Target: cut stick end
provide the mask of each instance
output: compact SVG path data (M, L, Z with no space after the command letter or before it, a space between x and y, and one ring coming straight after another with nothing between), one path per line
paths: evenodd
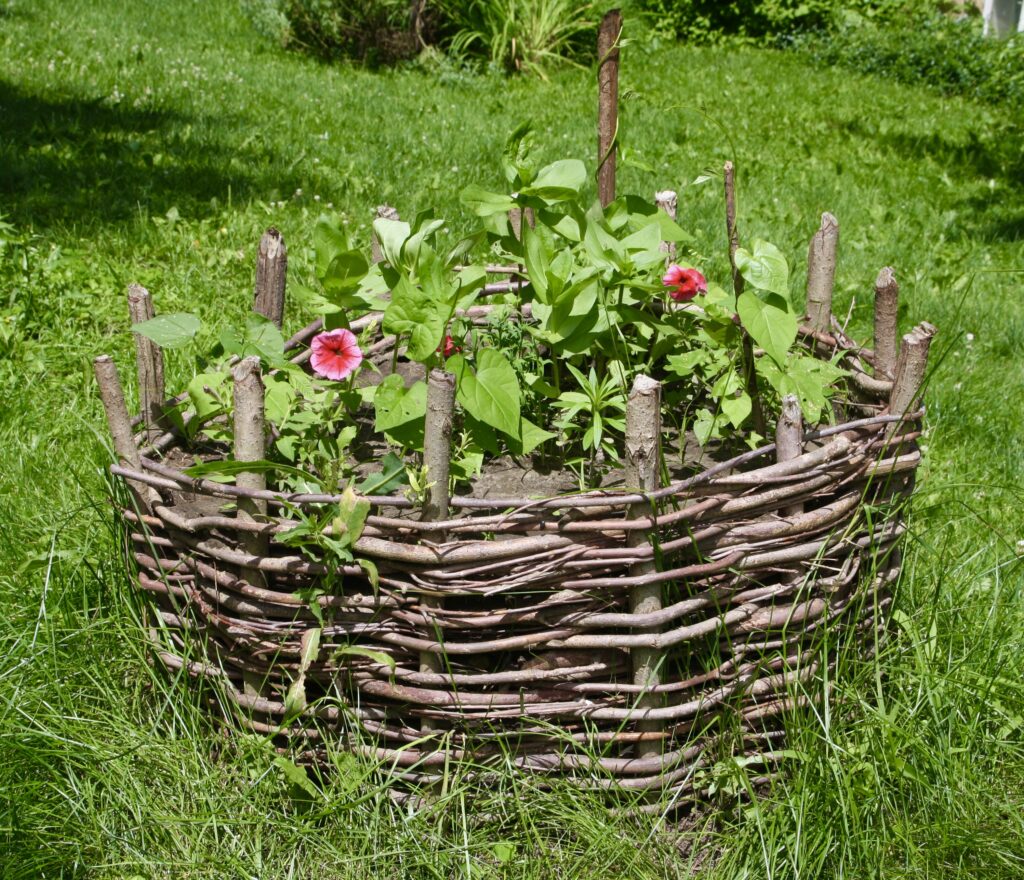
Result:
M644 374L639 374L635 379L630 394L630 398L637 396L643 396L660 393L661 383L654 379Z
M261 373L260 364L260 358L257 356L249 356L244 358L234 366L232 373L235 383L245 382L255 377L259 378Z
M275 260L286 250L283 237L279 230L275 227L269 227L263 234L260 241L259 250L261 255L267 259L271 260Z
M883 267L879 272L876 278L875 285L875 289L876 295L893 294L898 292L898 284L893 267Z

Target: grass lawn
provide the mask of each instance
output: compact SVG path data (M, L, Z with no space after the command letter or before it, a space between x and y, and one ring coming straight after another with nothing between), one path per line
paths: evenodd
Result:
M514 775L475 797L457 786L439 808L405 814L374 788L345 775L311 804L296 797L262 742L224 736L147 665L103 483L105 431L89 365L93 355L110 352L126 377L134 372L123 289L133 279L150 287L160 311L198 310L211 325L236 319L249 308L256 242L264 227L277 224L289 243L292 278L307 275L312 222L326 204L341 212L364 243L376 204L389 201L405 215L435 205L456 233L466 222L456 196L466 182L501 187L497 153L516 122L533 118L547 159L595 154L595 90L591 71L562 71L548 82L469 75L444 65L375 73L319 64L260 43L231 0L117 3L110 0L14 0L0 5L0 487L0 877L177 878L470 877L577 878L687 876L697 868L712 878L1024 877L1024 193L1022 127L1011 111L807 65L797 54L655 45L642 36L623 51L623 126L626 148L653 172L629 166L620 175L620 190L680 189L679 217L703 244L709 277L727 277L720 181L695 182L730 157L741 169L740 234L772 240L799 266L821 211L831 210L843 224L836 311L850 314L854 336L870 337L872 280L882 265L896 266L906 307L902 328L927 318L939 327L922 471L897 606L897 638L884 655L831 687L845 711L793 719L790 772L764 797L689 828L607 814L600 805L572 792L540 793ZM168 387L176 390L195 369L189 353L170 357Z

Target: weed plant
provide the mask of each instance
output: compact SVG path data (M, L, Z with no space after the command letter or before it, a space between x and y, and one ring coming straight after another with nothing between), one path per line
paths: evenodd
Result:
M0 31L0 382L0 873L1 878L604 877L814 878L1016 878L1024 874L1024 521L1020 486L1024 483L1024 302L1024 189L1018 121L1008 109L812 66L795 54L632 43L623 57L624 190L680 189L680 215L727 272L719 178L705 179L731 157L741 170L740 233L770 238L788 253L802 248L826 208L843 224L836 307L856 337L870 336L872 279L880 266L895 265L903 289L903 328L927 318L939 326L922 467L889 641L872 659L848 658L837 678L819 675L808 691L832 695L828 707L791 715L786 770L754 800L723 798L685 822L607 812L604 802L561 786L549 792L508 771L482 788L455 776L435 807L416 811L395 803L366 765L338 756L345 769L313 795L254 737L226 736L181 679L151 668L102 474L109 459L88 361L109 350L126 378L134 371L123 288L132 279L149 286L161 311L198 310L211 328L248 310L257 237L271 223L284 231L296 280L310 276L309 233L322 205L331 202L365 244L375 204L390 201L406 216L431 203L452 218L463 181L501 186L494 160L514 120L533 117L551 159L593 152L595 103L592 71L560 70L548 83L412 69L373 74L281 53L258 40L234 5L170 0L159 8L104 0L25 0L5 6ZM736 764L718 768L726 792L743 790L759 770ZM180 388L197 368L190 351L168 362L168 387Z

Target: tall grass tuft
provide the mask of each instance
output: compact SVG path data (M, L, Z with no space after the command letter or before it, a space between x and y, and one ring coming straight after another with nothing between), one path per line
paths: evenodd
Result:
M591 48L585 37L592 34L596 21L591 17L592 3L569 0L470 0L466 2L443 1L442 10L458 30L448 47L455 56L483 55L494 67L537 74L544 78L548 68L578 59L585 48Z

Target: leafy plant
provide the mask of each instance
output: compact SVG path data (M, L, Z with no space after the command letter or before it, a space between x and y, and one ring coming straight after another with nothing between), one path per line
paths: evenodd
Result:
M458 31L449 43L449 51L457 56L482 56L494 66L506 70L531 72L543 77L547 68L579 56L583 36L592 32L595 22L591 17L592 3L569 0L449 0L444 0L441 8Z

